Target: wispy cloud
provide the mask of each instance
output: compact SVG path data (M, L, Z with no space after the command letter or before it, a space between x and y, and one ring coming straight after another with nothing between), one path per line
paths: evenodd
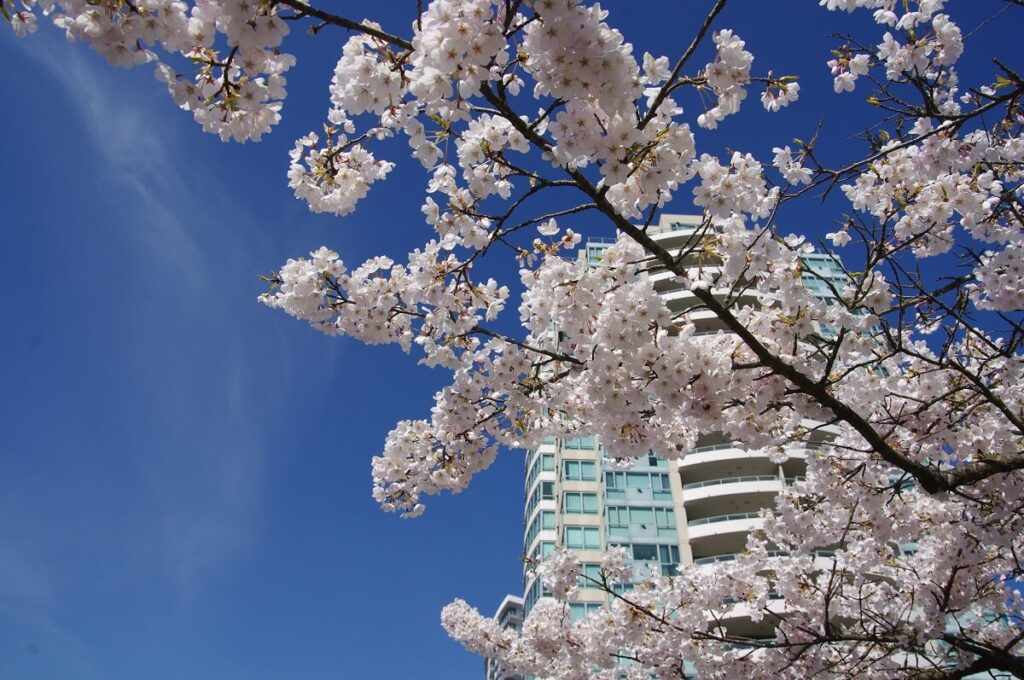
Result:
M169 97L165 100L121 86L125 73L108 69L80 45L65 45L52 33L39 32L24 49L57 85L73 108L70 116L80 120L114 187L111 202L118 214L112 221L120 224L146 270L158 269L174 283L148 304L171 310L194 309L206 335L218 338L219 346L153 346L157 342L176 343L177 338L126 338L125 360L143 367L154 384L142 397L150 402L141 407L170 437L140 444L157 515L133 518L138 540L160 540L155 550L186 597L202 590L203 576L212 568L229 560L252 538L264 480L265 450L247 380L245 337L231 320L230 298L216 276L222 265L206 248L212 235L195 231L215 224L237 229L238 210L226 215L231 203L204 201L179 169L182 162L169 117L187 115L176 111ZM244 233L215 235L245 250ZM231 346L238 349L227 362L217 353ZM154 366L152 360L162 354L172 359L166 366Z
M66 95L89 134L94 147L104 160L112 178L129 189L131 200L125 200L123 209L137 216L135 237L141 239L157 257L166 258L183 273L183 283L190 285L200 284L204 274L202 253L195 239L186 226L187 218L180 214L187 192L187 184L177 169L167 134L173 127L165 124L165 111L174 112L169 98L157 107L151 105L155 102L128 98L125 91L112 88L111 79L119 73L99 71L96 65L97 56L84 53L85 45L64 45L50 32L42 32L27 41L18 41L27 48L23 51L38 62Z

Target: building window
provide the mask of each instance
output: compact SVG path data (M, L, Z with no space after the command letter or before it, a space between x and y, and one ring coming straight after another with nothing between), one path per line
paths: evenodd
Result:
M597 603L586 603L574 602L570 604L570 614L572 622L578 621L594 613L600 609L601 605Z
M609 499L621 499L625 498L625 473L621 472L605 472L605 478L606 494Z
M674 514L674 510L670 508L655 508L655 514L657 529L659 537L676 537L676 524Z
M528 530L524 546L524 553L537 537L541 530L551 530L556 528L556 513L552 511L541 511L534 519L531 523Z
M596 438L592 435L587 435L589 436L577 437L563 440L563 448L571 450L593 450L596 446Z
M609 536L623 537L632 534L674 538L676 534L676 528L674 510L670 508L632 507L624 507L610 506L606 508L607 527Z
M553 454L542 454L539 460L535 459L530 467L527 477L525 488L529 490L542 471L555 471L555 458Z
M647 562L658 560L658 545L634 544L632 547L632 555L634 560Z
M668 462L664 459L658 457L652 453L653 454L649 454L647 458L648 466L657 468L666 469L668 468Z
M629 535L629 525L628 508L620 507L610 506L606 508L607 526L609 536L615 536L624 537Z
M563 460L564 479L568 481L596 481L596 462L592 461L574 460Z
M650 474L644 473L635 473L631 472L626 474L626 484L627 488L636 489L646 489L651 488Z
M671 488L668 474L663 474L655 473L651 475L651 483L655 500L671 500Z
M593 549L595 550L600 548L600 533L598 527L565 526L565 545L571 549Z
M553 553L555 549L555 543L551 541L542 541L536 546L530 556L533 561L538 562L542 560Z
M624 547L635 562L654 563L660 563L660 570L663 575L675 575L680 556L679 548L675 545L635 544L617 544L612 547Z
M554 491L555 482L543 481L533 489L527 501L524 520L532 516L533 512L540 500L552 500L555 498Z
M656 500L671 500L671 488L668 474L656 472L652 473L644 472L605 472L606 494L609 499L624 499L628 489L632 498L652 498Z
M543 511L541 514L542 524L542 528L546 530L555 528L556 521L555 520L555 513L550 511Z
M563 512L567 514L595 514L598 512L597 493L575 492L565 492L563 498Z
M536 579L527 593L525 599L525 613L528 614L529 612L540 597L546 597L551 595L550 591L545 587L544 587L540 578Z
M581 565L579 581L579 587L584 588L595 589L600 587L601 579L601 565L594 563L585 563Z

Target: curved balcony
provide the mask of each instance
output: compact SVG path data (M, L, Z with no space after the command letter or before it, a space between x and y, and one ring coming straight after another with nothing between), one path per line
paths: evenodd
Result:
M756 622L752 620L751 616L754 612L751 606L746 602L733 600L728 597L723 603L724 610L718 616L729 634L745 637L760 637L771 636L774 629L775 616L766 616L760 621ZM777 593L770 593L764 607L773 614L780 617L785 615L788 610L784 597Z
M734 561L743 553L725 553L723 554L713 555L696 559L694 560L693 565L702 566Z
M713 565L735 561L741 557L744 553L740 552L715 554L694 559L693 565L698 566L706 566ZM835 556L835 552L831 550L814 550L814 567L817 569L829 568L833 564ZM788 552L780 550L771 550L766 552L768 557L785 557L790 556Z
M672 283L677 277L677 275L665 269L656 269L648 274L649 278L655 285L659 291L672 288ZM721 272L722 267L720 262L707 262L702 264L694 263L688 265L688 269L703 269L705 273L714 274Z
M680 463L681 468L687 468L711 463L718 464L729 461L754 460L768 460L767 454L761 450L749 450L741 448L734 443L719 444L700 446L687 453ZM788 451L789 459L805 460L807 453L807 447L803 445L796 445Z
M740 483L759 482L775 482L779 481L778 475L749 475L747 476L739 476L727 477L687 483L682 486L684 491L690 490L707 488Z
M674 312L685 312L691 308L699 308L702 304L689 288L683 287L682 283L666 279L656 289L668 308ZM739 301L730 300L730 305L743 304L748 304L752 306L758 306L758 296L750 290L738 293ZM737 292L728 287L715 286L712 290L718 300L725 302L726 298L734 296Z
M734 561L745 553L724 553L698 558L692 563L697 566L702 566ZM786 551L778 550L771 550L766 552L768 557L785 557L789 555Z
M682 499L689 516L694 517L720 516L730 514L753 512L774 505L776 496L783 490L782 481L775 475L755 475L751 476L739 476L696 482L692 488L683 487Z
M779 469L777 464L771 461L767 456L756 453L752 455L743 455L715 456L719 460L705 461L691 464L680 470L682 477L681 481L685 485L729 478L750 477L765 477L778 478ZM802 466L791 466L791 474L795 475L804 471Z
M744 534L761 526L763 520L758 512L742 512L709 516L688 522L688 535L691 542L706 538L728 534Z
M695 239L716 233L714 229L701 228L702 216L677 216L680 218L669 221L663 221L659 224L648 228L648 235L663 247L669 250L680 250L694 245Z

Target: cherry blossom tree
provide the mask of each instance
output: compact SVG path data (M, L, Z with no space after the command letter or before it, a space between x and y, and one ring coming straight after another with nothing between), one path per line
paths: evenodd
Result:
M780 140L770 160L740 150L725 158L697 152L700 134L738 113L752 88L772 113L799 104L799 79L756 70L743 38L717 22L726 0L715 1L679 56L637 55L600 6L577 0L439 0L418 4L408 31L350 19L296 0L0 0L4 16L19 37L35 32L41 16L120 66L152 65L177 106L224 140L257 141L278 122L294 57L283 50L293 24L346 29L323 129L295 141L287 183L312 211L346 215L394 166L373 153L380 140L403 135L428 176L422 208L429 235L402 263L378 256L351 269L327 246L283 265L260 300L329 334L346 334L369 344L394 343L452 374L427 419L398 422L373 463L374 495L383 509L411 517L424 512L424 495L463 489L504 448L535 448L545 437L597 433L613 456L681 458L710 432L783 460L792 446L818 441L805 481L783 492L736 562L639 580L620 549L606 555L598 585L610 594L612 605L577 622L567 615L581 576L577 559L563 550L538 567L554 597L539 601L517 635L458 601L444 609L442 620L452 637L520 672L555 678L679 677L687 667L702 677L959 677L989 671L1024 677L1024 629L1018 581L1024 569L1024 408L1021 391L1024 293L1024 76L998 60L985 81L963 83L956 68L968 41L942 0L821 0L822 12L874 12L875 34L845 37L819 67L830 69L837 98L864 91L877 112L863 155L836 166L828 139ZM812 244L777 227L791 203L842 192L839 226L817 247L859 264L817 297L801 283ZM682 250L665 249L651 233L661 209L673 199L692 200L704 217ZM576 223L612 225L620 237L594 268L575 258ZM673 310L655 292L650 272L663 272L692 294L693 305ZM519 283L476 277L487 257L517 260ZM770 636L741 635L723 623L738 611L773 630ZM500 333L492 323L517 299L522 334ZM722 332L695 335L695 314L713 314ZM693 90L709 103L695 117L678 103ZM538 195L574 196L559 210L540 210ZM992 1L1005 20L1020 21L1024 9ZM714 48L710 62L695 61L705 43Z

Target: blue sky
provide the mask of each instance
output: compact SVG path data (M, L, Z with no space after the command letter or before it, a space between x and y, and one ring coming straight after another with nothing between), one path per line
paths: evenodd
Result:
M396 419L425 416L444 374L418 366L401 352L325 337L255 302L263 287L257 276L324 243L336 249L350 265L381 252L398 258L429 237L419 210L424 176L400 144L390 154L400 164L386 184L377 184L355 214L342 220L311 214L292 197L285 183L286 155L296 137L320 125L342 33L326 30L315 39L293 34L287 47L298 54L281 125L261 145L223 145L174 108L149 68L112 71L93 53L46 29L24 42L2 29L0 51L6 74L0 121L0 173L4 194L0 241L8 284L0 351L0 679L226 678L478 678L482 662L447 639L439 625L439 609L456 596L489 611L521 580L521 455L511 451L461 495L430 499L425 516L410 522L379 512L370 497L369 462ZM752 98L746 112L698 139L698 149L716 152L728 145L768 156L771 147L811 133L820 117L840 140L830 152L839 161L849 149L862 94L835 99L824 62L841 19L807 3L746 3L728 7L720 22L747 38L758 71L804 74L802 97L788 116L768 116ZM678 56L699 16L665 19L677 4L621 2L604 3L637 50ZM346 2L350 17L379 16L387 29L405 33L416 3L397 3ZM788 214L793 230L819 235L829 230L836 209L813 202ZM1003 4L993 1L964 4L958 16L967 30ZM967 44L1010 36L1013 10ZM608 227L580 222L577 230L609 236ZM688 212L686 195L670 208Z

